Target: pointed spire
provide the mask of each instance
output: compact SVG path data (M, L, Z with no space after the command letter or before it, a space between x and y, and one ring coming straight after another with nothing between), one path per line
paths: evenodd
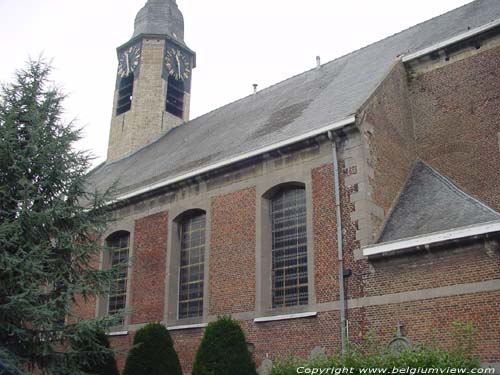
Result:
M148 0L144 7L137 14L135 21L135 27L133 37L135 37L141 34L150 34L167 35L181 42L184 42L184 23L183 16L178 7L175 0Z

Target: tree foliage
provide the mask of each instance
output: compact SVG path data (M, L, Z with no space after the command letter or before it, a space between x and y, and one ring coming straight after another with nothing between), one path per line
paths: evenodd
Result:
M169 333L165 327L158 323L151 323L137 331L134 340L134 345L127 358L123 375L182 375L181 366L171 338Z
M256 371L255 364L250 353L242 330L238 323L229 317L220 317L217 321L209 323L207 327L197 352L193 368L192 375L232 375L236 374L243 375L256 375Z
M99 375L119 375L119 373L113 351L109 351L110 347L109 341L104 331L99 330L95 332L95 336L90 338L90 340L80 340L76 342L73 342L73 347L80 352L94 352L97 347L104 349L102 358L97 358L85 364L81 365L81 370L88 374Z
M14 372L24 374L36 371L43 374L78 373L78 367L102 357L106 349L96 344L97 351L82 353L68 348L71 341L90 340L97 327L103 327L121 318L116 317L90 321L80 321L72 309L79 296L84 300L96 295L105 295L109 289L110 282L118 270L100 271L94 268L96 257L100 251L99 241L94 241L105 228L106 215L103 197L87 193L85 179L91 160L87 152L75 151L72 147L80 137L80 131L63 119L63 94L49 82L51 66L41 59L40 61L30 61L25 69L17 71L14 82L2 87L0 95L0 363Z

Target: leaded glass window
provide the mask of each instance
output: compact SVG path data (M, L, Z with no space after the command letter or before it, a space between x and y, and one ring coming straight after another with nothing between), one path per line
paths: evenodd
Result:
M203 316L204 265L205 239L205 226L206 216L205 213L185 218L181 223L180 232L181 240L179 298L179 319L198 317Z
M273 308L301 305L308 304L308 285L307 252L306 213L305 189L292 187L278 192L273 198L271 203L272 235L272 304Z
M120 272L116 274L114 280L112 281L108 300L108 314L113 315L120 312L125 309L126 305L127 284L128 276L128 271L127 267L120 267ZM129 232L118 232L107 238L107 245L110 250L110 263L111 267L123 265L124 263L128 262L129 256Z

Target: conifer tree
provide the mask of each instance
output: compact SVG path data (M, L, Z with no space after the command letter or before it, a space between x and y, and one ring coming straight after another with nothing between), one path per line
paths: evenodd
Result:
M158 323L150 323L136 332L134 339L134 347L130 350L123 373L123 375L182 375L181 366L171 338L169 333L165 327Z
M255 364L250 353L242 330L238 323L229 317L220 317L217 321L209 323L206 329L202 340L198 349L193 367L192 375L256 375L256 371Z
M74 314L74 305L79 296L84 300L96 295L106 295L112 279L119 270L99 271L94 268L95 260L100 251L100 241L94 241L105 228L106 217L103 198L86 192L85 177L92 161L87 152L75 151L72 147L80 137L80 131L74 125L63 120L63 95L49 80L51 69L49 64L41 60L29 62L25 69L17 71L14 82L3 86L0 92L0 366L15 374L78 374L80 367L104 358L111 350L95 342L93 352L79 352L71 349L70 341L90 340L97 327L103 327L122 318L117 316L91 321L80 321Z
M87 374L98 375L119 375L119 373L113 351L105 352L102 358L97 358L93 361L85 364L81 366L81 370ZM75 349L80 352L90 352L95 351L96 347L101 347L110 350L110 343L104 331L100 330L96 332L94 337L90 337L92 340L81 340L76 343L72 343Z

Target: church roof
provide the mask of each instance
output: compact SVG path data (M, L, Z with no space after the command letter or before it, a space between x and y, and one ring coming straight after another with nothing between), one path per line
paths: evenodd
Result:
M119 194L126 194L158 182L171 179L273 144L287 140L351 117L365 102L381 82L401 55L415 52L500 18L500 0L477 0L471 3L394 35L325 64L319 69L313 69L262 90L256 94L249 96L199 117L171 130L152 143L117 161L102 164L91 173L90 182L102 191L118 179Z
M418 161L415 166L400 196L390 214L379 239L377 243L382 243L458 228L500 220L500 214L464 192L451 181L422 161Z

